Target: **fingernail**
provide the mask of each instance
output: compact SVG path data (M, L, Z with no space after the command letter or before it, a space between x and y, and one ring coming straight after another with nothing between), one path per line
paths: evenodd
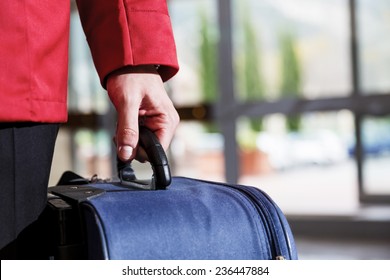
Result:
M132 147L126 145L124 146L119 147L119 152L120 156L122 159L126 159L126 160L130 158L132 154L133 150Z

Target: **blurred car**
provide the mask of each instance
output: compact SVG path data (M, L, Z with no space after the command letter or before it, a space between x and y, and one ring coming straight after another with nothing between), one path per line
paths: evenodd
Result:
M382 154L386 154L390 152L390 123L387 125L383 123L377 124L371 122L367 122L363 127L362 132L362 140L363 150L364 154L369 155L377 156ZM351 157L355 155L356 143L352 141L348 148L348 152Z
M257 144L259 149L268 154L269 160L272 167L276 169L285 169L305 165L325 165L334 164L342 161L348 158L347 148L342 141L334 132L327 130L322 130L311 133L292 133L282 136L273 135L268 133L261 133L258 138Z

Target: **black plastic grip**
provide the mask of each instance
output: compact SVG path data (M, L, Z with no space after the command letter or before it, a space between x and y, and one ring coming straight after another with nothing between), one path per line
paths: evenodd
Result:
M139 129L139 144L145 151L152 168L153 172L153 176L151 182L141 181L137 180L134 171L131 166L131 163L127 163L123 162L117 158L117 163L118 175L122 185L143 189L156 190L161 190L165 189L170 185L171 181L171 175L168 160L164 150L155 134L147 128L141 126Z
M157 137L152 131L145 127L140 126L139 131L139 144L145 151L148 157L148 159L152 167L156 186L156 189L164 189L170 185L171 181L171 175L168 160L166 154Z

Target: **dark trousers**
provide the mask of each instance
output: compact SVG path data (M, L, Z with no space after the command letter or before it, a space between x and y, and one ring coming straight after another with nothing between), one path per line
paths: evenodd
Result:
M0 259L17 259L21 258L23 249L18 240L21 236L26 235L24 232L28 231L28 226L34 222L42 212L45 206L47 198L47 190L54 148L59 126L58 124L18 123L2 123L0 126Z

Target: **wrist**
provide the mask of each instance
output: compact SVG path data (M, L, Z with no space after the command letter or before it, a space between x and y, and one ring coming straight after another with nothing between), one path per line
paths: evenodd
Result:
M138 74L158 74L157 69L161 66L157 65L152 65L146 64L148 65L131 65L125 66L115 70L108 74L105 80L105 84L107 87L107 83L110 78L114 76L117 76L125 74L133 74L131 73Z

